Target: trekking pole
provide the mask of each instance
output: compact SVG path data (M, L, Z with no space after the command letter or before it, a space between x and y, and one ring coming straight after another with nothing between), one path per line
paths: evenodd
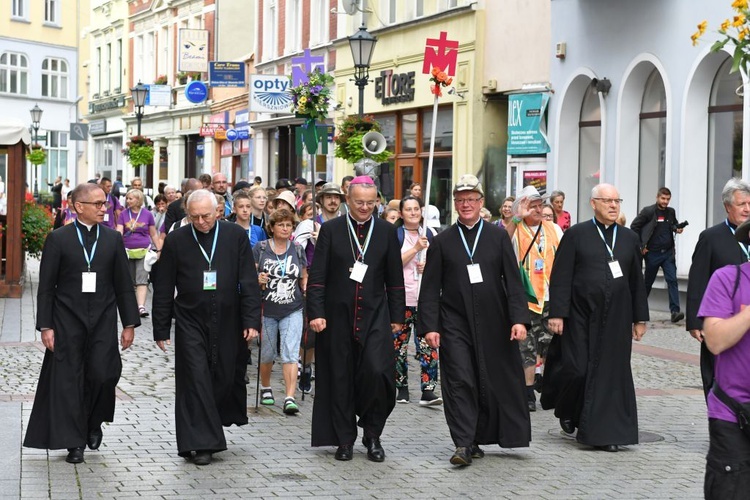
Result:
M258 413L259 405L260 378L261 350L262 335L263 323L263 302L261 302L261 322L258 339L258 351L257 362L256 387L255 410L256 415Z
M305 386L302 385L304 375L305 375L306 366L307 350L307 338L309 326L306 321L307 318L306 311L303 315L303 347L302 366L302 370L300 376L300 386L302 393L301 400L304 401L305 399Z

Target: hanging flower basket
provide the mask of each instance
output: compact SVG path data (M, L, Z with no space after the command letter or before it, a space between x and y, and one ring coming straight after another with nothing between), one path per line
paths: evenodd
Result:
M368 157L379 163L386 162L392 153L386 150L376 155L369 156L365 155L362 139L366 133L370 131L381 132L381 126L372 115L365 115L363 118L358 115L348 115L337 127L337 135L334 136L334 142L336 145L335 156L353 164L362 159Z
M292 95L293 103L291 111L297 115L302 115L310 120L324 121L328 115L329 106L332 88L334 81L332 76L323 72L317 67L314 71L308 74L308 81L290 89Z
M40 165L45 163L46 159L46 151L38 144L34 144L31 148L30 152L25 157L34 165Z
M53 230L53 217L48 207L37 204L34 200L25 202L22 214L21 228L22 238L22 246L27 255L38 258L41 254L46 237Z
M122 151L123 155L128 158L132 166L145 165L149 165L153 163L154 152L153 141L145 136L133 136Z

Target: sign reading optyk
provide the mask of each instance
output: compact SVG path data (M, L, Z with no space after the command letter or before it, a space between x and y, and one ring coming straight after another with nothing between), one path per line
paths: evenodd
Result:
M250 80L250 90L249 103L250 111L254 112L273 113L281 113L288 114L292 104L292 96L289 91L290 83L288 76L284 75L251 75Z
M529 94L518 94L509 96L508 129L508 140L507 155L525 155L544 154L550 151L546 135L546 127L544 119L544 114L549 98L547 93L531 93Z

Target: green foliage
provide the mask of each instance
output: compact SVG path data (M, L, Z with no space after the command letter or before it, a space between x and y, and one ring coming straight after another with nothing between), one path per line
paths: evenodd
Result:
M43 246L47 236L53 230L53 217L50 211L47 207L41 206L32 201L27 201L24 206L21 225L22 241L23 248L28 255L34 257L40 257Z
M32 146L32 147L30 152L25 157L34 165L40 165L45 163L46 159L46 152L40 145L36 144Z
M381 132L380 124L370 114L363 117L356 115L350 115L343 120L337 127L339 133L333 138L336 145L335 156L353 164L361 159L366 157L362 140L365 134L370 131ZM379 163L386 162L393 153L386 150L376 155L370 156L373 160Z
M299 115L304 115L313 120L323 121L327 118L330 99L334 80L332 76L323 72L317 67L314 71L308 74L308 81L290 89L290 93L292 94L293 104L291 111Z
M152 140L144 136L133 136L122 151L123 155L129 158L130 163L132 166L145 165L149 165L153 163L154 149Z

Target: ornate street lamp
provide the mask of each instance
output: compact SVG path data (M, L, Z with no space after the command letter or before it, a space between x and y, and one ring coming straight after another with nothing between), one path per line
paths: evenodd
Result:
M34 107L30 111L31 119L32 123L31 127L34 131L34 137L33 141L34 145L38 144L38 131L40 127L40 123L43 111L36 103ZM35 176L34 191L33 195L38 201L39 197L38 182L39 173L38 169L39 165L35 165Z
M144 85L139 81L136 86L130 89L133 102L135 114L137 121L137 136L141 136L141 123L144 115L143 111L148 91L148 87Z
M363 24L356 33L348 38L349 43L352 53L354 65L354 81L359 90L359 116L364 116L364 88L368 83L370 63L377 40L378 39L369 33Z

